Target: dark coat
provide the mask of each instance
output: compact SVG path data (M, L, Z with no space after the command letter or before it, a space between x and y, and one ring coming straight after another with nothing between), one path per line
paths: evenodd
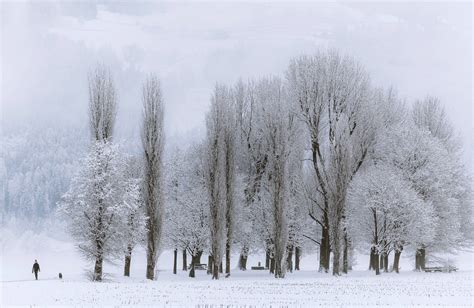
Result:
M36 272L40 271L40 267L38 263L36 262L35 262L32 269L32 272Z

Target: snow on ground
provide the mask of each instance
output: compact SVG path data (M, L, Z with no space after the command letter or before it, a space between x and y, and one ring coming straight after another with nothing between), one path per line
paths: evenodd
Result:
M2 305L51 305L55 304L68 305L161 305L178 306L189 305L240 306L245 305L270 306L306 306L389 305L403 306L412 305L454 305L467 306L472 305L471 273L467 272L448 274L403 273L399 275L389 274L376 277L364 272L353 273L349 276L336 278L304 270L283 280L276 280L265 273L237 273L231 278L213 282L202 272L196 280L191 280L182 273L175 278L170 272L161 272L156 282L147 282L142 279L116 279L112 282L95 283L71 279L10 282L2 282Z
M176 276L171 273L172 253L167 250L161 255L158 266L159 271L157 281L147 281L143 278L145 271L145 255L143 250L139 249L132 260L132 271L130 279L122 276L122 264L106 264L107 280L101 283L89 282L83 272L93 266L82 260L71 243L45 236L26 232L19 236L2 231L1 280L1 306L20 305L77 305L81 306L100 305L154 305L174 307L179 306L197 306L218 307L222 304L226 306L262 306L267 307L292 306L337 306L386 305L403 306L416 305L435 306L442 305L473 306L473 282L472 259L473 255L468 253L462 255L457 264L461 269L458 273L421 273L411 271L411 259L403 260L401 274L387 273L376 277L373 272L366 271L366 256L361 257L355 271L346 276L336 277L316 272L316 258L312 255L305 256L302 260L302 271L287 274L287 278L278 280L269 275L267 271L248 271L244 272L234 269L230 278L213 281L202 271L198 271L195 279L187 278L187 273L180 270ZM40 281L34 281L31 268L35 257L41 265ZM261 256L253 256L249 261L249 266L263 260ZM64 280L57 279L59 271L63 273ZM205 264L208 256L203 256L202 260ZM178 262L182 263L180 253ZM236 255L233 264L237 262Z

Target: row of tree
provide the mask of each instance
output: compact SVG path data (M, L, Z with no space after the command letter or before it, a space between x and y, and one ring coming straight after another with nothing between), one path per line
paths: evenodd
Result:
M246 259L250 251L264 251L267 256L266 265L276 277L284 277L285 271L293 268L293 255L297 264L303 250L311 251L317 246L320 270L338 275L350 271L355 248L371 254L369 267L379 273L380 268L389 271L389 253L394 252L392 269L398 273L400 255L405 247L415 252L417 269L423 269L427 252L451 252L469 243L472 238L472 204L469 178L461 161L460 144L438 99L430 96L407 107L393 89L384 90L372 87L366 71L353 59L331 51L292 59L283 79L273 77L238 83L232 86L216 85L206 123L207 131L206 139L184 149L176 149L171 157L168 187L173 193L166 205L171 224L166 228L169 248L187 250L198 263L203 252L210 252L209 266L216 279L225 253L225 273L229 275L229 254L240 249L239 268L246 269Z
M92 137L92 143L87 156L82 163L78 173L72 181L69 191L65 194L59 208L60 214L67 220L70 232L76 240L79 248L87 258L95 262L92 279L98 281L102 280L103 264L104 260L118 257L125 254L125 262L124 275L129 276L130 272L131 256L134 246L146 237L147 257L146 278L154 279L156 264L159 252L163 221L163 207L162 160L164 140L163 125L163 106L159 80L152 74L143 85L142 157L125 157L113 141L113 134L116 118L117 102L116 91L109 69L99 66L89 77L89 124Z
M398 272L400 255L405 248L416 251L416 268L424 268L426 253L459 249L471 239L472 208L469 179L461 162L459 143L439 101L431 96L408 108L393 90L374 89L365 70L353 59L331 51L292 59L283 78L271 77L245 82L240 81L232 86L216 84L206 119L205 138L164 153L163 104L158 80L152 76L143 85L142 157L126 157L112 141L117 96L110 74L105 68L98 68L90 79L90 124L93 140L90 150L60 207L82 251L96 262L94 280L101 280L103 259L125 255L125 275L129 274L131 255L134 245L143 241L147 248L147 278L152 279L160 249L174 249L174 270L176 274L178 250L183 252L183 270L188 269L186 255L191 254L191 278L204 253L208 255L208 273L216 280L223 271L230 276L232 253L239 252L239 269L246 270L248 255L253 252L265 252L265 266L278 278L283 278L288 270L298 269L303 251L319 251L319 270L338 275L350 271L355 249L370 252L370 266L378 275L381 267L388 272L389 254L394 253L393 269Z

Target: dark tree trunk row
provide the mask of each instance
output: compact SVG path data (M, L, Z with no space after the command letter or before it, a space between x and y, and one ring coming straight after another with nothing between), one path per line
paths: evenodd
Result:
M301 247L288 246L287 263L287 270L291 272L294 270L300 270ZM201 263L201 258L204 251L199 251L195 256L191 255L190 273L188 277L195 277L195 272L194 265ZM270 252L268 250L266 253L265 268L270 270L270 273L274 274L276 270L276 263L274 259L270 256ZM239 258L239 266L242 270L246 270L248 255L241 254ZM207 274L214 274L214 269L213 260L211 254L208 257L208 265ZM178 249L174 249L174 253L173 270L173 274L177 274L177 259ZM187 270L186 260L187 256L186 250L183 250L183 270ZM223 268L222 262L218 268L218 272L222 274ZM127 256L126 258L126 269L127 267ZM293 254L295 259L293 264Z

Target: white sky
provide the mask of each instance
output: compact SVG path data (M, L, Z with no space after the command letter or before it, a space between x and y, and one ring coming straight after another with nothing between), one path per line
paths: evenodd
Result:
M322 48L336 48L355 57L366 66L375 85L387 87L391 85L409 102L430 94L440 98L464 142L466 162L472 166L474 125L472 63L472 19L473 7L471 3L403 3L399 4L353 3L307 3L273 2L252 4L248 2L141 3L97 4L82 2L69 2L61 3L46 1L39 4L1 2L1 57L2 63L1 90L2 118L4 126L19 129L25 123L63 123L83 124L86 116L87 98L87 71L97 63L102 62L111 66L117 85L120 99L119 121L121 129L137 131L141 105L140 99L141 83L148 72L156 72L162 80L166 105L166 128L169 135L183 134L203 127L205 114L213 85L217 82L232 83L240 77L244 79L272 74L283 74L290 58Z

